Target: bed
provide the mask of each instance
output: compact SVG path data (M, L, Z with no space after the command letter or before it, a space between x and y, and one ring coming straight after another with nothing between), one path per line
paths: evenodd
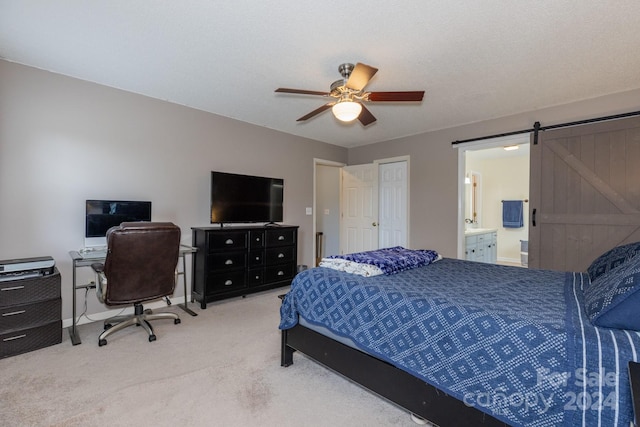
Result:
M417 416L443 427L463 425L505 426L628 426L634 417L628 365L639 358L640 338L637 311L639 301L633 279L640 283L640 248L640 244L610 251L592 263L588 273L525 269L446 258L394 273L367 277L323 267L312 268L297 275L281 304L282 367L293 364L293 352L298 351L406 409Z

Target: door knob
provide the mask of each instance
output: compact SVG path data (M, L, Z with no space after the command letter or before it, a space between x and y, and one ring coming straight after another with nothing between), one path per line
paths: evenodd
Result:
M374 225L374 227L378 225L378 223L377 222L373 222L372 225L373 227Z

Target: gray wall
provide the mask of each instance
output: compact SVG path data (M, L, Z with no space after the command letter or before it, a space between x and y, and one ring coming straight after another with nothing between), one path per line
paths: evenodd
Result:
M173 221L181 227L184 243L191 243L191 226L208 226L210 171L215 170L285 178L285 223L299 225L299 264L312 265L312 251L314 242L312 217L305 215L305 208L313 206L314 158L346 163L347 149L286 134L158 100L0 60L0 260L48 255L53 256L62 275L63 319L71 319L71 262L67 251L80 249L84 243L84 200L89 199L140 199L153 201L152 220ZM91 294L88 299L89 313L105 311ZM90 271L82 272L81 279L92 280ZM182 288L178 287L175 295L182 295ZM78 291L78 297L82 302L84 294Z
M410 155L410 239L412 248L426 248L438 250L443 256L457 257L458 231L458 151L452 147L450 142L532 128L537 120L544 126L640 110L640 90L627 92L511 116L413 136L404 138L350 149L348 161L350 165L369 163L375 160L404 155ZM424 102L429 102L428 95Z
M545 125L631 111L640 110L640 90L409 137L347 150L173 104L0 60L0 259L52 255L62 273L63 319L71 318L71 263L67 252L83 246L84 226L84 200L89 198L144 199L153 201L153 219L173 221L182 228L185 243L190 243L190 227L208 225L209 173L214 170L280 177L285 179L285 223L300 225L299 264L313 265L312 250L314 242L312 216L305 215L305 208L313 206L313 158L353 164L404 155L411 156L410 195L410 227L412 247L435 248L445 256L455 257L457 253L458 172L457 151L451 147L451 141L529 128L537 120ZM89 297L89 313L105 310L94 298Z

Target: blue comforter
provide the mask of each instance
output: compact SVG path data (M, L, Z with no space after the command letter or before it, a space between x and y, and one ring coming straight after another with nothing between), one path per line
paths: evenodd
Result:
M281 330L296 326L300 315L311 324L323 326L338 335L350 339L356 347L416 376L457 398L512 425L535 426L628 426L632 416L627 368L628 360L637 360L636 351L640 350L640 334L632 331L597 328L590 324L583 310L583 288L589 280L586 274L524 269L450 259L388 276L363 277L321 267L301 272L295 279L281 306Z

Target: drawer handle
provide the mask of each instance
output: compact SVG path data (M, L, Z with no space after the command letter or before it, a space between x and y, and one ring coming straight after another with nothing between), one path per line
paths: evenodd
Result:
M233 284L232 280L226 280L224 284L225 286L229 286Z
M21 334L23 335L13 336L15 337L4 338L3 341L4 342L10 341L18 339L24 338L28 335L25 334Z
M0 291L6 291L15 290L24 289L24 286L14 286L16 287L12 287L4 288L0 289Z
M258 257L257 255L255 258L256 261L259 261L260 259L259 255Z
M225 262L225 265L231 265L233 264L233 260L229 259L228 258Z
M279 276L283 276L284 274L284 272L282 271L278 271L277 275Z
M286 256L282 253L279 253L278 256L278 258L283 258Z
M285 240L285 236L281 235L278 237L279 242L280 241Z
M22 310L18 311L6 313L3 313L2 316L5 317L15 315L22 314L26 312L26 310Z
M255 277L256 280L259 280L260 278L259 274L258 276L257 274Z
M231 245L235 242L231 239L227 239L225 242L225 244L230 245Z

